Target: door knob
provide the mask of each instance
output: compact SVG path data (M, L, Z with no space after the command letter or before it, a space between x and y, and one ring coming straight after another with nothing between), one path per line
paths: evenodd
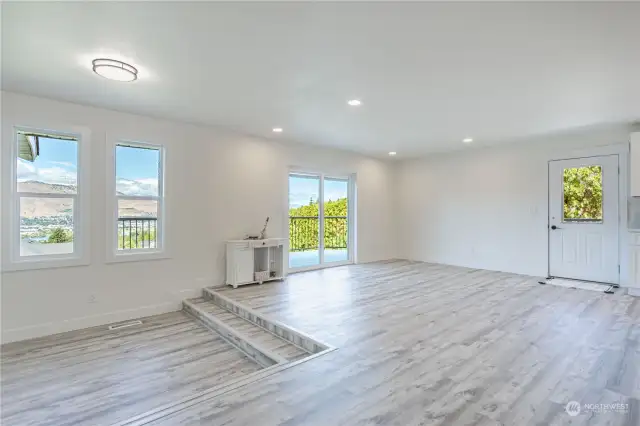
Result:
M555 225L552 225L551 228L552 230L561 229Z

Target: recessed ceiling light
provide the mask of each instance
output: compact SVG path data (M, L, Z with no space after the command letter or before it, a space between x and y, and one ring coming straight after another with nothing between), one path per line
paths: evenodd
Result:
M95 59L92 61L93 65L93 71L97 74L105 78L118 81L127 82L134 81L137 79L138 71L135 67L126 63L117 60L109 59Z
M392 151L387 154L390 156L395 156L397 153L394 151Z
M462 140L464 144L465 143L469 143L473 142L473 139L471 138L466 138Z
M359 106L361 105L361 101L357 99L353 99L346 102L351 106Z
M283 129L278 127L276 127L272 129L273 132L278 133L279 133L283 132Z

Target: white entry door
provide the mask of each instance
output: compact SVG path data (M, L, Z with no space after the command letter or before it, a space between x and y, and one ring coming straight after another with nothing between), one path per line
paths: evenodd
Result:
M619 216L618 210L619 200L619 186L618 155L603 156L553 161L549 162L549 276L619 284L619 259L618 238Z

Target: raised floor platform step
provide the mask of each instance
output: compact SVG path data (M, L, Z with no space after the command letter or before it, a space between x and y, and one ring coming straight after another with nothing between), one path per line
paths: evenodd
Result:
M197 317L211 328L217 331L266 368L271 365L294 361L307 357L310 353L263 328L229 311L214 303L211 299L197 298L185 301L184 308Z

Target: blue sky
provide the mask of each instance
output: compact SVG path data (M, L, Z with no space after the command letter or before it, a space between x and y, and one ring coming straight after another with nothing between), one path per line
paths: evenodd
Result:
M33 180L52 184L73 185L77 185L77 143L73 141L44 138L40 138L40 154L33 163L20 159L17 160L17 169L18 181L26 181Z
M40 155L33 163L18 158L18 181L35 180L52 184L77 185L77 143L72 141L44 138L40 138ZM116 185L119 192L128 195L158 195L158 170L159 152L155 150L116 146ZM290 186L290 192L289 199L290 207L297 207L308 204L311 197L316 201L319 196L319 179L293 176L289 178ZM348 184L346 180L334 180L325 178L325 201L336 200L347 196Z
M158 175L159 151L155 149L147 149L122 146L116 146L116 188L118 192L128 195L158 195Z
M77 143L73 141L55 139L40 137L40 153L34 162L17 159L18 181L34 180L51 184L77 185ZM129 195L157 195L158 179L158 171L159 151L119 146L116 149L116 160L117 191Z
M310 178L298 176L289 176L289 204L291 208L299 207L303 205L308 205L311 197L316 202L319 196L319 179L311 177ZM348 185L347 180L332 180L325 177L324 197L325 201L334 200L347 197Z
M116 177L123 179L140 181L153 179L152 180L157 181L159 156L159 151L155 149L145 149L122 146L116 146Z

